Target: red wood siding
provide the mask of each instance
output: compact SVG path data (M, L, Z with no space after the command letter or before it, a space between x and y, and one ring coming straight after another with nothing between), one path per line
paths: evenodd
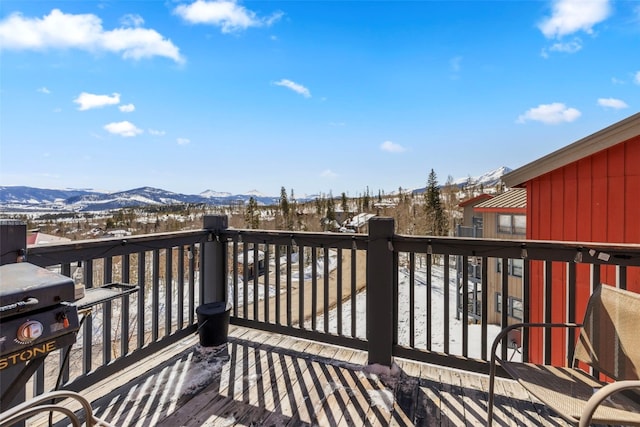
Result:
M554 240L619 243L640 243L640 135L629 140L538 177L526 183L527 191L527 238L535 240ZM552 321L564 321L567 304L567 270L563 264L552 263ZM533 261L531 268L531 322L543 321L545 268L542 263ZM577 292L576 303L578 321L582 318L587 300L591 292L589 284L592 273L589 265L577 264ZM640 293L640 268L627 268L627 288ZM600 271L600 282L616 285L618 280L617 268L605 265ZM531 349L532 362L541 362L542 348L541 333L532 334ZM562 333L553 333L553 348L561 348L566 336ZM563 363L566 355L554 352L552 362Z

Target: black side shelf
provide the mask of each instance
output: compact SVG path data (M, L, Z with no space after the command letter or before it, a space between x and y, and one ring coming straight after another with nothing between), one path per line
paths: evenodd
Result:
M84 297L76 301L75 304L79 310L82 310L98 304L106 302L138 291L139 287L135 285L119 283L110 283L99 287L86 289Z

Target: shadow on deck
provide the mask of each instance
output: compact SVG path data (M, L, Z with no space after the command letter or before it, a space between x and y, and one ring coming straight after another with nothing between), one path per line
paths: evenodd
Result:
M140 363L83 393L90 400L97 416L117 426L388 426L442 426L485 425L488 381L486 376L400 359L392 370L366 364L367 353L260 331L231 326L228 344L217 348L202 348L195 337L185 340L172 349ZM568 425L536 402L516 382L499 379L495 426L563 426Z

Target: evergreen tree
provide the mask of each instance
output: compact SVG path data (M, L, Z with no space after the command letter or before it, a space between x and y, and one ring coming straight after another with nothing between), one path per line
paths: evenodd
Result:
M289 201L290 203L290 214L288 219L287 228L289 230L293 230L294 228L294 219L297 218L299 222L301 221L300 220L298 216L298 211L297 202L294 195L294 191L295 190L291 189ZM299 223L298 226L302 225Z
M425 205L426 227L425 232L429 235L435 235L439 236L446 235L448 231L448 222L441 204L440 195L440 191L438 187L437 178L433 169L432 168L428 178L427 187L425 194Z
M316 213L317 215L321 215L325 203L324 202L324 198L316 197L315 201Z
M453 177L449 175L445 184L442 190L442 201L443 199L445 213L447 214L447 220L449 227L455 227L455 213L458 209L458 197L459 189L455 182Z
M369 188L367 185L366 191L363 197L362 207L362 211L366 213L369 209L370 205L370 197Z
M342 192L341 197L341 207L344 214L344 215L345 220L348 215L349 211L348 206L348 202L347 197L345 192Z
M326 216L327 220L332 221L336 220L335 209L335 203L331 192L330 192L326 203L327 207L326 212Z
M281 187L280 204L279 202L282 220L281 223L281 229L288 229L288 225L290 221L290 207L285 186Z
M259 229L259 214L258 207L256 199L252 196L249 200L247 208L245 214L245 222L247 227L251 229Z

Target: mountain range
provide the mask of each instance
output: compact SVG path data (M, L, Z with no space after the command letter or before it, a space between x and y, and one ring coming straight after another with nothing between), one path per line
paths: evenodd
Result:
M161 189L150 187L144 187L113 193L84 189L46 189L22 186L0 186L0 210L15 212L25 211L58 212L99 211L131 207L164 206L178 204L187 204L230 205L236 203L246 203L252 196L260 205L270 205L279 203L279 196L266 196L254 190L243 194L236 194L207 190L199 194L191 195L176 193ZM494 187L500 180L503 174L507 173L512 170L504 166L475 178L466 178L454 181L456 185L463 186L471 179L476 186L482 184L485 188ZM302 201L314 200L317 196L308 196L297 200ZM420 193L422 189L417 189L413 192Z
M253 196L258 203L266 205L278 203L279 198L264 196L257 192L253 191L246 194L238 194L224 193L208 190L196 195L180 194L157 188L149 187L144 187L113 193L81 189L45 189L22 186L0 186L0 209L7 211L56 211L60 212L75 211L99 211L131 207L165 206L179 204L187 204L230 205L236 203L245 203Z

